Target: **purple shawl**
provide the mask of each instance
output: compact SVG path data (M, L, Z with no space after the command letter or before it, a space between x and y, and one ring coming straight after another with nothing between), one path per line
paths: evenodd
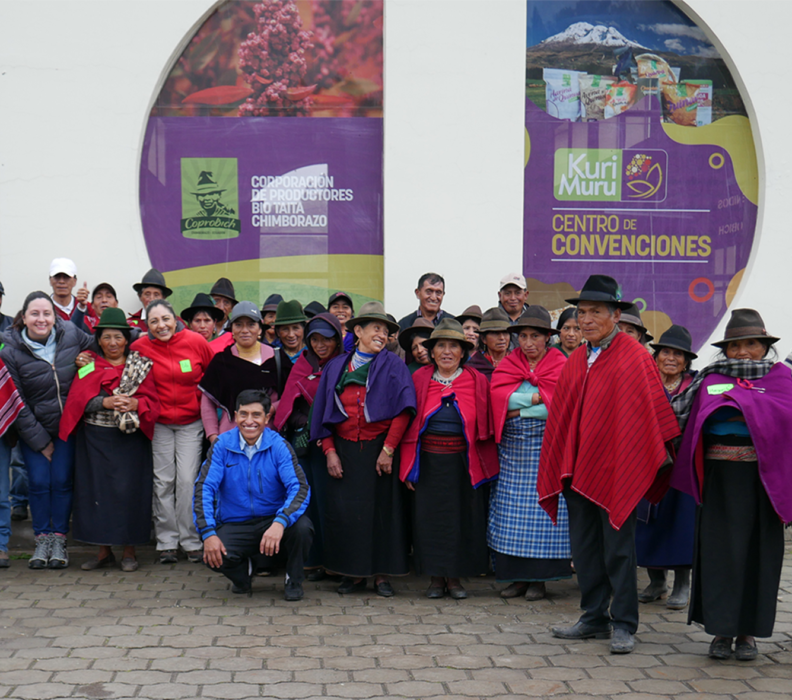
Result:
M365 415L367 422L372 423L395 418L405 410L410 410L414 416L416 409L416 395L410 372L402 360L388 350L381 350L371 362L366 388ZM317 440L330 436L333 426L344 421L347 417L341 408L341 403L336 393L335 389L351 359L352 353L347 353L329 360L323 372L313 405L310 440Z
M671 478L671 486L694 497L697 503L701 504L702 482L701 446L704 422L716 409L727 406L736 408L743 414L756 451L760 478L776 513L786 523L792 522L792 453L787 447L787 441L792 432L792 377L788 367L777 363L764 377L748 382L720 374L712 374L703 381L697 393L683 437ZM709 394L707 387L718 384L733 384L734 388L720 394Z

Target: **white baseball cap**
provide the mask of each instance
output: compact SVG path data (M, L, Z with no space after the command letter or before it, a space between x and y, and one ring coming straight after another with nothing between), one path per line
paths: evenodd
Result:
M75 264L71 259L65 258L57 258L52 260L50 267L50 271L49 276L52 277L62 273L75 278L77 274L77 269Z
M508 274L501 279L499 285L499 292L506 286L511 284L515 285L524 290L527 289L527 284L525 278L522 274L515 272Z

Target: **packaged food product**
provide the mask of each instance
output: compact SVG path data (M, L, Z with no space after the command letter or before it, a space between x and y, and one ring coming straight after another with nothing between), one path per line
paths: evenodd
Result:
M672 83L678 82L678 73L672 69L664 59L654 54L646 53L635 57L638 70L638 77L646 79L657 79L660 85L667 82Z
M604 112L606 99L611 85L616 82L615 76L604 76L585 74L581 74L579 77L581 101L581 117L583 121L599 121L605 118Z
M702 99L705 94L701 90L703 86L699 83L682 82L678 84L666 83L662 84L663 109L664 117L667 122L673 123L683 126L697 126L700 92Z
M699 87L696 97L698 103L698 107L696 117L696 126L704 126L712 123L712 108L713 88L711 80L688 80L683 81L691 85L698 85Z
M605 99L604 114L605 119L611 118L625 111L634 103L636 96L637 86L631 83L624 81L612 83L609 87L608 93Z
M580 93L579 76L581 72L561 69L544 68L543 77L546 83L546 110L548 114L556 118L574 121L578 121L580 117Z

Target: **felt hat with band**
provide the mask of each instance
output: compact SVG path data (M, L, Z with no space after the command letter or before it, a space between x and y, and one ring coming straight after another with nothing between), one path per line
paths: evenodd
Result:
M115 288L111 284L104 282L97 285L93 290L91 296L92 301L96 295L101 291L106 291L113 295L114 298L118 298ZM0 284L0 289L2 286Z
M294 300L288 301L281 301L278 305L276 313L276 319L272 325L277 326L289 325L293 324L304 323L308 320L303 311L303 308L299 301Z
M310 301L304 308L304 312L307 318L312 318L318 314L326 312L328 310L318 301Z
M652 348L658 351L663 348L669 348L679 350L689 355L691 359L698 358L696 354L692 352L692 338L688 329L683 326L674 324L660 336L659 342L650 344Z
M122 309L115 307L109 307L103 311L99 322L95 327L96 330L100 330L104 328L113 329L130 330L130 327L126 320L126 315Z
M621 290L617 282L614 278L604 275L591 275L586 281L578 297L564 300L568 303L576 305L582 301L590 301L607 303L612 304L624 311L632 306L631 302L622 301Z
M266 298L265 302L261 310L262 314L270 312L277 312L277 308L279 303L283 301L283 297L279 294L275 293L270 295Z
M512 332L518 332L525 328L531 328L544 331L550 334L556 334L560 331L552 327L552 322L550 314L544 307L537 305L530 305L511 327Z
M623 310L620 320L620 324L622 322L630 324L640 330L645 336L645 342L651 341L655 338L649 333L647 328L643 324L637 305L633 304L628 308Z
M762 317L756 310L746 308L734 310L727 324L723 340L713 343L714 346L725 349L730 342L738 340L755 339L767 341L772 345L781 338L768 335Z
M174 292L166 285L164 276L159 270L152 268L145 274L140 282L132 285L134 290L139 296L145 287L157 287L161 289L164 297L167 298Z
M426 339L430 337L435 328L434 324L423 317L420 317L414 320L413 324L409 327L400 331L398 338L399 345L407 352L411 351L412 341L416 334Z
M424 347L428 349L430 353L435 344L441 340L451 340L459 342L464 350L468 351L473 349L474 345L465 336L462 326L456 319L448 318L443 318L435 328L428 339L424 342Z
M180 315L187 324L191 323L195 315L200 312L204 312L209 314L215 322L223 321L224 313L215 306L210 296L204 293L197 293L190 307L184 309Z
M481 322L479 328L479 335L489 332L511 332L511 321L505 311L498 307L493 307L483 313Z
M389 330L389 335L400 331L400 326L389 318L384 309L382 303L375 301L371 301L362 305L357 316L345 322L345 326L348 331L354 331L355 326L362 325L366 322L373 321L378 321L386 324Z
M478 305L471 305L460 314L455 317L462 325L468 320L474 320L479 323L481 323L483 315L481 309Z
M214 284L210 292L210 296L221 296L227 298L234 304L239 303L235 297L235 290L232 282L227 278L221 277Z

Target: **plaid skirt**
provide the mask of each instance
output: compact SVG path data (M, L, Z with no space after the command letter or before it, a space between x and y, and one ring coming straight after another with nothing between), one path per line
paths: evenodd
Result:
M491 489L488 531L488 544L493 551L518 557L548 559L571 559L567 508L563 497L559 496L558 525L554 526L550 518L538 503L537 485L538 465L546 421L536 419L515 417L506 421L499 449L500 471L498 479L492 483Z

